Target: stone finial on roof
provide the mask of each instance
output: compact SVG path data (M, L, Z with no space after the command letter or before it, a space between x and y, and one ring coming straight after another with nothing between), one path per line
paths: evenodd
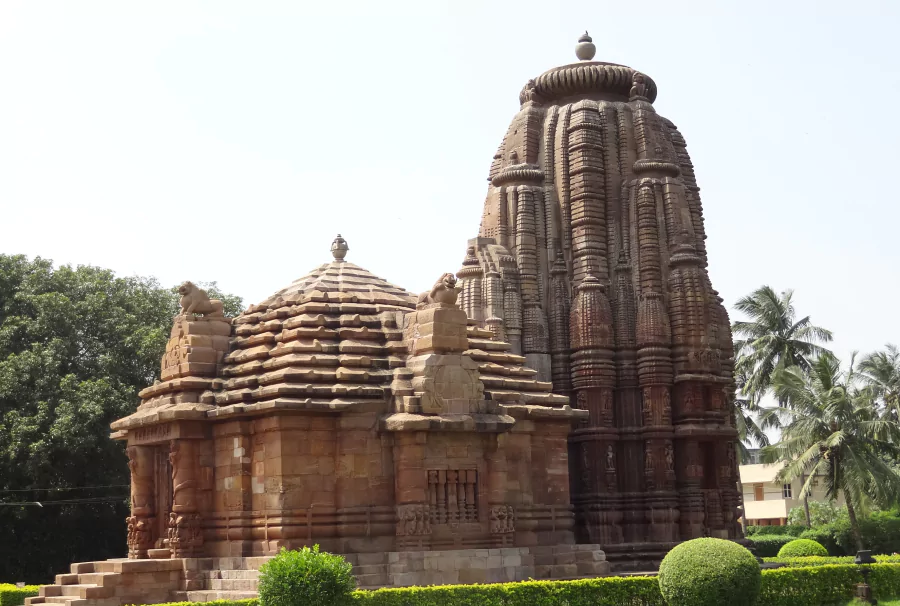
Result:
M336 261L343 261L349 248L347 242L338 233L331 246L331 251L333 256Z
M595 45L592 43L592 39L586 30L585 33L580 37L576 46L576 55L579 60L586 61L591 61L595 55L596 49Z

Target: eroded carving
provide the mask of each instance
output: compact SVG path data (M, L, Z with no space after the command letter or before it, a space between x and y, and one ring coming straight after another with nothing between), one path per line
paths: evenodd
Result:
M453 273L444 273L438 280L430 291L420 294L418 300L417 304L420 308L426 305L440 303L438 304L456 305L457 299L461 288L457 286L457 280Z
M208 317L223 317L223 305L222 301L215 299L210 299L206 291L198 287L190 281L185 281L178 289L180 296L180 306L184 315L192 315L196 314Z
M490 508L490 530L492 534L500 534L511 533L515 531L515 511L513 505L497 505Z

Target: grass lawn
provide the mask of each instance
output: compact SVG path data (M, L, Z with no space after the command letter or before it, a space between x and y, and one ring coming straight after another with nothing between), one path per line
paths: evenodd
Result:
M878 606L900 606L900 600L892 600L886 601L878 600ZM867 603L857 600L853 600L855 601L849 603L848 606L863 606Z

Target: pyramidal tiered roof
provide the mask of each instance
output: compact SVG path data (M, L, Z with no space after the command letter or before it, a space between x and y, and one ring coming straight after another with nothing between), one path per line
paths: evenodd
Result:
M203 400L220 406L214 414L230 414L248 408L270 407L327 408L339 409L369 401L383 403L392 378L392 369L405 363L405 348L402 341L403 315L415 309L416 296L343 259L341 255L332 262L321 266L234 319L234 337L220 372L221 381L214 386L215 393L205 393Z
M274 409L337 411L368 406L384 409L390 401L393 371L406 365L409 350L403 339L404 316L416 308L417 296L345 260L347 244L339 235L332 247L334 261L322 265L231 320L231 337L212 374L193 374L194 364L183 364L179 373L141 392L142 403L134 414L112 424L115 431L182 418L211 418L262 413ZM468 350L463 353L478 363L485 398L526 413L535 407L565 407L568 398L551 393L551 383L535 380L536 371L524 366L525 358L510 352L510 344L492 339L492 333L471 323L467 330ZM187 316L177 316L163 369L175 358L187 362L205 337L191 334L206 320L227 324L228 319Z

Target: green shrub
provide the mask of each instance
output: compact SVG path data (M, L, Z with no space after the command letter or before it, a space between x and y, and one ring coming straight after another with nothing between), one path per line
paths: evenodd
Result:
M39 586L35 585L27 585L23 588L19 588L14 584L0 584L0 606L19 606L23 604L26 597L38 596Z
M770 557L764 558L764 562L769 563L776 563L791 567L805 567L827 565L854 565L855 556L824 557L814 556L807 557ZM879 563L889 563L896 564L900 563L900 555L877 555L873 558Z
M828 557L828 552L826 548L816 541L808 539L796 539L781 547L778 553L778 557L786 558L815 556Z
M750 538L754 544L757 555L761 557L771 557L776 556L781 548L788 543L795 539L789 535L757 535Z
M803 525L786 525L784 526L748 526L745 535L749 538L758 535L766 535L770 536L777 535L788 535L794 537L799 537L808 528Z
M353 606L579 606L665 606L657 580L651 577L605 577L573 581L538 581L489 585L414 587L352 592ZM848 602L861 578L858 567L852 565L826 565L798 568L784 568L762 571L762 581L757 606L843 606ZM876 564L871 566L870 583L878 600L900 597L900 564ZM261 606L258 599L232 601L224 600L209 602L203 606ZM197 606L188 601L164 606ZM697 602L678 602L678 606L693 606ZM331 606L326 602L314 606Z
M283 548L279 554L261 566L258 586L261 606L336 606L349 603L356 583L351 571L352 566L341 556L318 551L320 546L316 545L312 548L305 547L300 550L289 551Z
M900 519L891 512L874 512L869 517L859 519L860 529L865 547L875 553L891 553L900 552ZM848 555L855 554L857 549L848 519L841 519L833 525L835 541L840 548Z
M735 606L753 606L760 589L760 568L754 556L746 549L735 542L713 538L701 538L685 542L675 547L666 555L661 564L658 577L661 592L669 604L700 606L718 606L724 604Z
M837 543L835 539L835 527L832 523L803 531L799 538L813 540L825 547L829 555L834 556L843 556L848 555Z

